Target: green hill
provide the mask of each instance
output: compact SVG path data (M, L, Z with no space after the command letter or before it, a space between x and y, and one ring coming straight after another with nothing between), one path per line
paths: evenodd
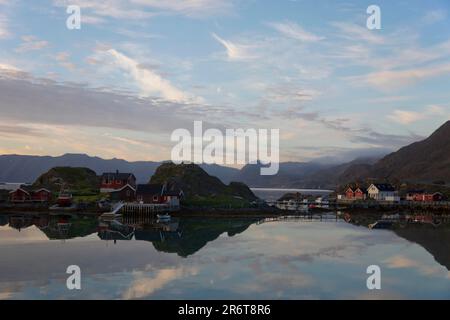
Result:
M178 165L168 162L157 168L155 173L151 178L150 183L155 184L162 184L167 183L168 189L182 189L185 195L184 203L194 205L221 206L244 206L257 199L251 190L244 183L232 182L227 186L217 177L211 176L196 164L182 164Z
M87 168L65 167L56 167L43 174L34 182L33 187L36 188L46 188L54 192L59 192L63 187L75 195L91 195L98 194L100 182L99 178L93 170Z

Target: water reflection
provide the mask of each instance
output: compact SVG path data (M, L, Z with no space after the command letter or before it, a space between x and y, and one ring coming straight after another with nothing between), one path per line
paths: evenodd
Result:
M264 299L287 298L322 298L326 299L347 298L450 298L450 231L448 220L435 225L416 219L395 222L390 230L369 230L368 226L383 218L381 214L364 215L360 214L351 215L343 213L318 216L291 217L285 219L223 218L179 218L163 224L151 218L127 218L117 221L102 221L95 217L76 215L0 215L0 298L152 298L156 299L213 298L259 298ZM69 293L65 288L65 268L71 264L80 264L84 274L83 291ZM369 293L365 287L366 267L375 262L383 267L383 291Z
M155 249L162 252L175 253L182 257L188 257L203 248L207 243L216 239L222 234L226 234L230 237L245 231L251 224L259 222L261 219L249 218L222 218L216 219L194 218L184 218L180 219L174 218L168 222L161 222L152 217L125 217L115 220L109 221L82 215L41 215L37 216L26 214L21 215L0 216L1 223L19 231L35 226L46 235L49 240L65 240L88 236L92 234L97 233L99 239L112 242L134 240L151 242Z

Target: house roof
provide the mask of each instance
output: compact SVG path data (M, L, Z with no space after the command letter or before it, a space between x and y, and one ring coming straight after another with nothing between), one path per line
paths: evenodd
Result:
M121 188L110 192L111 193L120 192L127 188L129 188L133 190L134 191L136 191L136 189L129 184L127 184Z
M154 195L158 194L161 195L163 187L163 185L159 184L140 184L137 186L137 190L136 192L141 195L143 194Z
M373 185L380 191L395 191L395 188L390 184L378 184L378 183Z
M117 171L115 172L107 172L102 174L102 179L108 177L109 179L120 180L128 180L128 179L130 176L135 177L132 173L122 173Z

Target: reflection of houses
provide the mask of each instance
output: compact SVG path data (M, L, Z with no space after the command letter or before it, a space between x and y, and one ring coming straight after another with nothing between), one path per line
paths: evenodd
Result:
M346 190L345 195L346 199L349 200L365 200L367 197L367 190L364 188L359 188L361 187L355 188L350 187Z
M29 186L22 186L17 189L9 192L9 198L10 202L16 203L27 202L50 202L52 198L52 194L49 190L42 188L34 190Z
M385 183L383 184L371 184L367 190L368 197L375 200L382 201L399 201L400 199L397 192L394 187L390 184Z
M10 216L9 219L9 225L10 227L18 230L19 231L21 231L21 229L25 229L33 225L33 221L32 217L24 216Z
M133 189L137 188L136 187L136 180L135 176L131 173L122 173L117 170L115 173L103 173L101 177L101 181L100 192L104 193L108 193L121 190L128 185Z
M411 201L427 202L438 201L442 201L444 198L443 194L442 194L438 192L433 193L427 192L423 190L411 190L409 191L408 191L406 196L406 200Z
M167 190L166 184L163 185L159 184L138 184L136 192L136 198L138 202L146 204L168 204L171 206L176 207L180 205L180 201L184 193L180 190Z

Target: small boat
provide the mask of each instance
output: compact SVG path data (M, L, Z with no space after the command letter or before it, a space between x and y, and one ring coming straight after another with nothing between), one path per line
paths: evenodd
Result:
M157 215L158 221L164 222L169 221L170 221L171 217L169 214L162 214L164 215L159 214Z

